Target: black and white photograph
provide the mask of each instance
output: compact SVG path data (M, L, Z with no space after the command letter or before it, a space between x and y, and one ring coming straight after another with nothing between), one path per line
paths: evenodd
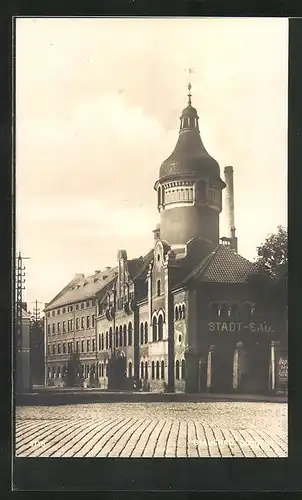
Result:
M288 18L176 18L20 17L15 19L15 117L16 289L14 309L14 458L127 458L288 458L287 174L288 161Z

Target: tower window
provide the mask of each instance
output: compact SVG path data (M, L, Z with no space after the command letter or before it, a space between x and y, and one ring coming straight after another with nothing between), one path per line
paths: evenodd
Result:
M176 380L179 380L180 373L180 369L179 362L177 359L176 364Z
M123 334L124 340L123 338L124 342L123 341L125 347L127 344L127 329L126 325L124 325L123 330Z
M157 280L157 296L160 296L161 292L161 285L160 280Z
M156 363L156 379L159 379L160 373L159 374L160 370L160 365L158 360Z
M145 362L141 361L141 378L144 378L144 363Z
M153 337L153 341L157 341L157 324L156 317L154 317L153 320L152 325Z
M178 306L176 306L175 309L175 320L176 322L179 318Z
M140 344L143 344L144 342L144 327L143 323L141 323L140 328Z
M155 377L155 364L153 360L152 362L151 369L152 369L152 373L151 374L153 380Z
M148 363L146 360L145 365L145 371L144 376L145 374L145 379L148 379Z
M161 363L161 379L164 379L164 360L162 360Z
M132 362L130 361L128 366L129 368L128 367L129 371L129 378L133 377L132 376Z
M159 185L158 192L158 206L162 205L161 204L161 188Z
M145 343L148 343L148 326L147 322L145 322L144 329L144 339Z
M158 318L158 340L163 340L163 318L161 314L160 314Z
M132 324L133 323L129 322L128 329L128 345L131 346L132 344Z

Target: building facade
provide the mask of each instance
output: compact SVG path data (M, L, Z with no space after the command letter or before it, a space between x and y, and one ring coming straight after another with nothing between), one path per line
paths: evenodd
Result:
M105 389L139 389L147 391L198 392L209 391L227 393L234 391L261 393L287 389L287 330L286 307L278 307L270 299L274 285L269 282L262 282L255 265L239 255L234 220L233 167L225 167L222 181L219 164L206 151L200 135L198 113L192 105L189 85L188 105L181 113L179 135L174 151L161 165L155 186L160 222L154 231L154 246L147 255L129 261L125 249L118 252L117 265L93 290L94 305L90 303L86 315L84 276L79 277L48 305L46 318L47 358L47 380L60 380L57 370L67 359L68 349L79 351L85 380L92 369L97 385ZM219 230L219 217L222 210L222 192L226 188L229 235L220 239ZM90 318L94 313L95 323L85 324L89 312ZM77 298L70 292L77 289ZM63 335L65 344L64 354L62 350ZM63 333L63 319L66 327Z

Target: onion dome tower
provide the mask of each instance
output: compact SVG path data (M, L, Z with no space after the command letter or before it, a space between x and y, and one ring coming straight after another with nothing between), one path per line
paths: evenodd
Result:
M201 139L198 122L199 118L196 109L192 106L191 97L191 84L189 83L188 105L182 112L180 119L180 127L178 140L173 152L161 165L158 179L154 187L157 192L158 209L160 216L160 238L175 246L186 245L191 239L198 239L203 243L206 250L210 252L219 242L219 215L222 209L222 189L226 186L220 177L220 168L216 160L211 157L206 150Z

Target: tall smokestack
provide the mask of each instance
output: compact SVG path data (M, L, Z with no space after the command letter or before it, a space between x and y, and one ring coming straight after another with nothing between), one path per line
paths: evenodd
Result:
M234 216L234 192L233 171L234 171L232 166L226 166L224 170L225 179L226 187L226 199L228 223L228 233L229 231L228 237L230 238L231 246L237 253L237 239L235 235L235 231L236 231L235 227Z

